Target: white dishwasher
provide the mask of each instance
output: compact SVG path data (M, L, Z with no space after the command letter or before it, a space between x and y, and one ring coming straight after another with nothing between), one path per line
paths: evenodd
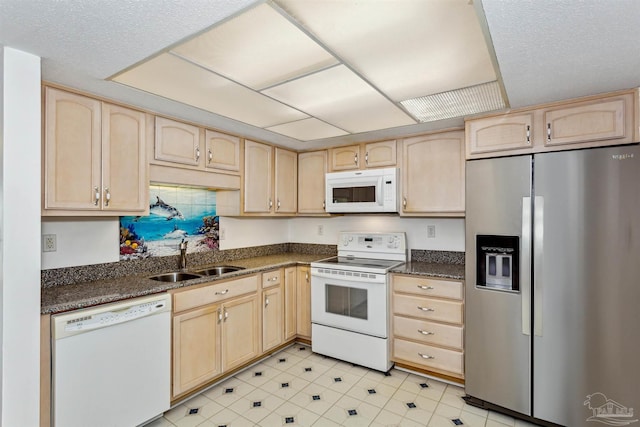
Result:
M170 408L171 299L169 295L161 294L83 309L52 316L52 414L54 427L132 427L137 426L161 414Z

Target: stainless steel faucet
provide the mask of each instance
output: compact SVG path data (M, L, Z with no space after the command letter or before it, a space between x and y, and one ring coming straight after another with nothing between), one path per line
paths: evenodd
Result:
M182 241L179 246L180 252L179 267L182 271L182 269L186 269L187 265L187 259L186 254L188 241L187 243L183 238Z

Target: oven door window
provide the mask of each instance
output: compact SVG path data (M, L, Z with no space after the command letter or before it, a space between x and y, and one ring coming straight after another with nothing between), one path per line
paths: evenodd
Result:
M376 203L376 188L373 184L369 186L339 187L334 187L332 197L334 203L348 203L371 202Z
M327 284L325 288L326 292L326 312L339 315L366 320L368 319L367 294L367 290L344 286L333 285Z

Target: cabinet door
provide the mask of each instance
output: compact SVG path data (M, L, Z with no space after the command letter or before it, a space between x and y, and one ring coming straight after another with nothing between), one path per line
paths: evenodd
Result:
M327 150L308 152L298 154L298 213L303 214L321 214L325 213L325 175L327 171Z
M395 166L397 163L397 147L396 140L391 140L389 141L385 141L365 144L365 151L364 155L365 167L369 168Z
M332 148L330 149L331 163L331 171L351 170L358 169L360 164L359 153L359 145L354 145L352 146L348 146Z
M616 98L586 102L563 108L548 109L544 111L544 117L547 134L545 140L545 146L551 146L596 141L611 141L611 144L630 141L632 134L626 123L627 114L626 110L632 108L632 102L631 95L625 95Z
M272 190L273 186L272 167L272 147L268 145L247 140L245 143L244 188L244 212L249 213L270 213L273 206Z
M219 330L220 314L218 305L213 305L182 314L174 316L173 321L173 385L172 396L176 396L207 382L221 373L220 352L219 354L220 343Z
M200 129L195 126L160 117L156 117L155 159L165 161L187 165L195 166L199 166L202 155L200 143Z
M102 112L102 209L110 211L145 211L149 205L148 194L147 163L145 147L145 141L146 121L144 113L119 106L103 103Z
M209 130L205 131L206 156L205 164L207 168L217 169L239 173L240 167L240 138Z
M297 332L296 325L296 309L297 301L296 297L297 291L297 267L289 267L284 270L284 340L286 341L294 338Z
M264 290L262 294L262 351L265 352L270 350L283 343L283 298L281 285Z
M45 94L44 188L44 209L100 210L101 174L101 105L100 101L46 87Z
M222 340L221 348L222 350L222 366L223 372L233 369L245 363L258 356L259 352L259 334L260 328L258 304L258 299L257 294L245 297L236 299L223 303Z
M403 145L402 190L403 194L402 207L402 214L433 214L455 216L462 216L464 212L465 165L464 154L464 132L459 131L445 133L405 139Z
M310 268L307 266L301 266L297 268L298 277L297 280L297 287L296 298L297 302L296 307L296 311L297 317L296 321L297 335L310 339L311 337L311 308L310 275Z
M511 114L500 116L467 121L466 125L466 129L468 149L470 157L474 154L505 151L509 154L509 151L520 149L531 149L533 138L533 112L519 114Z
M292 214L297 212L297 153L276 147L275 150L275 212Z

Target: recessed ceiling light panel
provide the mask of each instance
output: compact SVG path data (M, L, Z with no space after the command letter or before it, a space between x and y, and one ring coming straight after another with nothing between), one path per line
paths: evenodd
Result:
M347 135L348 133L343 130L315 118L310 118L283 124L267 128L268 130L303 141L327 138Z
M505 104L501 94L499 85L497 81L487 83L426 96L401 101L401 103L406 109L410 113L420 122L427 122L475 114L484 112L497 110L505 108Z

